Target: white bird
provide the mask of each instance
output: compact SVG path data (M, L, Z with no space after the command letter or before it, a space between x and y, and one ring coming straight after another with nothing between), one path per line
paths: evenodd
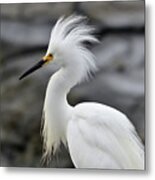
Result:
M88 26L84 18L80 16L72 15L66 18L62 17L58 20L51 33L49 44L46 54L41 61L40 61L34 66L23 74L20 78L21 79L32 72L49 63L56 62L59 64L60 68L50 79L47 87L44 105L44 110L43 135L45 152L44 157L48 158L55 153L61 142L68 147L71 158L76 168L91 168L114 169L144 169L144 148L142 143L136 132L135 128L126 116L126 115L115 109L106 105L98 103L81 103L73 107L67 102L67 95L73 86L88 78L91 74L91 72L95 72L96 70L95 58L91 51L86 48L83 44L85 42L97 42L97 39L92 34L95 28Z

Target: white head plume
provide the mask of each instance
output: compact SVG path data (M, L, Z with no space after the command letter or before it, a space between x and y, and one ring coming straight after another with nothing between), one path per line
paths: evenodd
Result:
M91 34L96 30L92 27L86 24L86 17L80 16L72 15L66 18L62 17L61 17L56 23L54 27L51 32L51 35L47 52L47 54L52 53L54 56L56 60L60 62L61 66L78 67L79 67L80 71L79 74L81 74L81 78L79 75L79 80L77 81L80 81L88 77L88 75L89 75L96 70L95 58L93 54L85 47L83 43L86 42L93 43L99 41Z

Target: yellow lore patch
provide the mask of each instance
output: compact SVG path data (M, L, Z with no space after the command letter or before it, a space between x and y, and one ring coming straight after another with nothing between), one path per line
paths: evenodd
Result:
M43 57L43 60L47 62L51 61L52 59L53 61L53 55L52 54L48 54L48 55Z

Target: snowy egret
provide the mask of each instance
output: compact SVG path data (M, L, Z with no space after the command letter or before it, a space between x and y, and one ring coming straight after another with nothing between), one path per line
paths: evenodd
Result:
M80 16L72 15L66 18L61 17L57 22L52 31L47 51L44 57L35 65L21 76L20 79L24 78L24 77L48 63L57 62L60 66L59 70L50 78L46 93L43 112L44 112L43 128L44 150L45 148L44 157L49 158L55 153L61 142L68 147L71 158L76 168L92 168L115 169L144 169L144 148L142 143L136 132L135 128L126 116L119 111L109 106L98 103L81 103L73 107L68 104L66 97L72 87L83 80L88 78L91 73L92 72L96 71L95 58L91 51L86 48L83 44L86 41L91 43L98 41L91 33L95 30L85 22L85 18Z

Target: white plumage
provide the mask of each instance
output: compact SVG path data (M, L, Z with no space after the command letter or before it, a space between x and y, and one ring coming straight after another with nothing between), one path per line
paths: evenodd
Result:
M83 103L76 106L74 110L74 114L73 118L69 121L68 126L67 137L70 153L73 161L76 167L85 168L94 168L117 169L144 169L144 162L143 146L140 141L136 133L134 128L125 115L118 111L113 108L97 103Z
M52 56L51 60L57 62L61 68L50 78L47 88L44 107L43 135L45 152L44 157L49 158L56 151L62 141L68 147L71 158L76 168L92 168L115 169L144 169L144 148L132 124L124 114L111 107L97 103L82 103L73 107L68 104L66 97L72 87L83 80L88 78L92 72L96 71L95 59L93 54L83 45L83 42L97 42L97 39L92 34L94 29L86 24L84 18L80 16L75 16L73 15L67 18L60 18L57 22L51 33L51 37L46 55L43 59L49 62L49 57Z

